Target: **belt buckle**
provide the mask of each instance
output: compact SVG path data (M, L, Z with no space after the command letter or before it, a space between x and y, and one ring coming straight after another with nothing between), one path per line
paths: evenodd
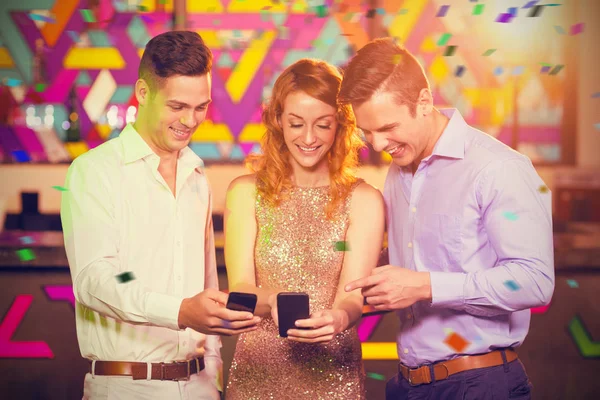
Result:
M186 372L186 376L178 377L173 378L172 380L177 381L188 381L190 377L191 373L190 372L190 360L186 361L186 367L187 371ZM177 362L173 362L173 364L177 364Z

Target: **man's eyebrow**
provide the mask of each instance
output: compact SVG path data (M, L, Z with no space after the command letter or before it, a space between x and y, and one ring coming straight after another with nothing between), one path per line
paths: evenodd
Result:
M169 100L166 102L170 105L175 105L183 107L190 107L190 105L184 102L173 99L174 100ZM208 99L208 100L200 104L199 106L207 106L210 102L211 104L212 99Z
M374 130L377 131L387 131L392 129L398 126L400 124L396 122L392 123L386 124ZM357 125L357 128L365 132L370 132L369 130L362 128L361 127Z

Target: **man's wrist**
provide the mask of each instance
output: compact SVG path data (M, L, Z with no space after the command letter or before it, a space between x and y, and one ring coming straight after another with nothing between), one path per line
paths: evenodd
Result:
M423 283L422 287L423 291L423 299L429 301L431 304L432 300L432 299L431 276L429 272L422 272L423 276Z
M189 300L188 298L184 298L181 303L178 316L178 323L180 330L184 330L188 327L186 322L186 317L187 305Z

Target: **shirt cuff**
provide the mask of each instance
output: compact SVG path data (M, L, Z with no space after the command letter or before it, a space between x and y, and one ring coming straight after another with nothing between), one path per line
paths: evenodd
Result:
M178 318L181 305L183 298L180 298L156 292L152 292L147 295L146 302L146 318L153 325L165 327L175 330L180 330Z
M454 308L459 308L463 306L465 297L464 292L464 288L466 280L466 274L455 272L430 272L430 276L432 300L431 305L434 306L440 306Z

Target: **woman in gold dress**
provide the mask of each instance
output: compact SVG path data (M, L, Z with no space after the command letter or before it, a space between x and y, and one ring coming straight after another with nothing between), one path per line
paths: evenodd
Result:
M359 291L345 293L345 283L368 275L376 265L381 248L384 226L384 207L381 192L354 176L359 150L363 144L358 135L350 106L339 105L336 99L342 78L337 69L323 61L302 59L286 69L275 83L271 100L263 112L263 121L267 128L262 144L262 154L249 159L249 165L255 173L235 178L227 192L225 218L225 255L230 291L250 292L259 295L255 313L263 318L255 331L240 335L231 368L226 391L226 399L365 399L365 390L361 346L355 326L362 313L363 299ZM276 298L278 292L307 292L310 300L310 318L297 321L296 326L309 329L289 329L287 339L278 336Z

